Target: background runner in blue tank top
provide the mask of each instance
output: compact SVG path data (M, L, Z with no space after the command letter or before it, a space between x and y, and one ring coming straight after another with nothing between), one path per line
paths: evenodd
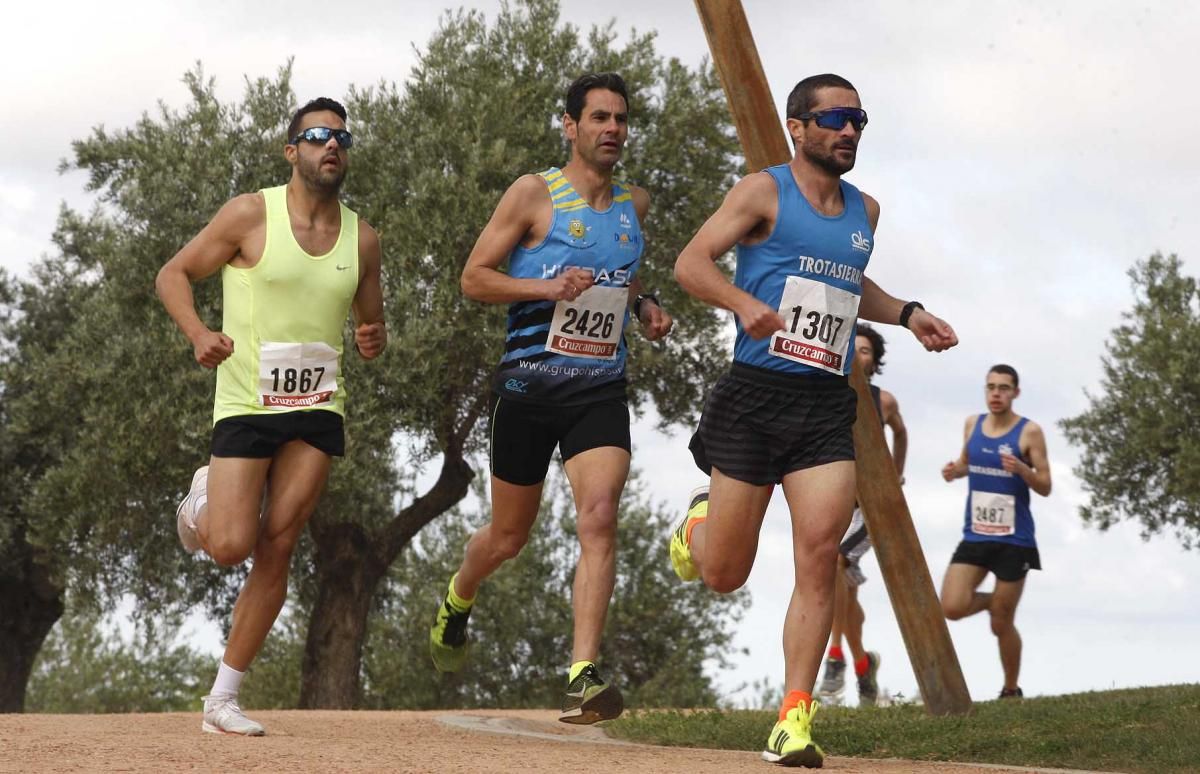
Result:
M496 375L491 420L491 522L471 536L460 570L452 577L431 629L431 656L439 671L460 670L467 655L467 622L476 592L486 578L524 547L539 510L543 483L553 451L558 446L577 505L580 558L575 572L573 649L560 721L587 724L618 716L624 707L620 691L601 677L595 662L614 584L617 507L630 466L629 415L625 400L625 347L623 333L630 308L650 341L668 334L673 322L653 297L639 295L637 271L643 246L641 225L650 203L644 190L614 181L613 174L627 136L628 102L625 84L618 74L584 74L568 88L563 125L572 155L565 167L519 178L503 196L468 259L462 278L463 293L478 301L510 304L504 353ZM507 259L508 273L499 269Z
M1031 490L1045 497L1051 492L1051 479L1044 434L1038 424L1013 412L1011 403L1020 394L1018 373L1011 366L1000 364L989 369L986 382L987 414L967 416L964 428L964 445L959 457L943 466L942 475L947 482L966 476L970 487L966 501L963 539L952 558L942 586L942 605L947 618L955 620L987 610L998 641L1004 677L1000 698L1020 697L1019 676L1022 642L1013 621L1028 570L1041 568L1029 503ZM977 590L989 572L997 577L992 593L982 593Z
M779 586L791 599L784 627L786 697L763 754L768 761L819 767L824 754L811 738L812 692L830 627L838 543L849 523L854 502L855 470L851 430L855 416L854 395L847 382L856 318L907 326L929 351L941 351L958 343L952 328L917 305L890 297L862 273L872 252L879 204L840 178L853 168L867 118L855 89L846 79L828 73L800 81L787 100L787 128L796 149L791 163L741 179L680 255L674 271L683 288L703 302L735 312L738 325L733 368L713 386L691 446L697 464L712 475L710 492L692 497L688 513L671 538L671 561L684 581L700 577L713 590L729 593L745 584L756 555L759 532L774 486L782 482L792 518L795 579ZM732 284L714 262L736 245L737 271Z
M858 688L859 706L875 706L878 696L877 674L881 663L880 653L867 651L863 643L863 630L866 616L858 595L858 587L867 580L860 566L861 559L871 547L871 540L861 508L856 503L850 526L839 546L838 571L835 575L834 612L824 674L819 690L819 698L841 703L847 661L841 647L843 635L850 649ZM856 330L855 367L862 370L867 379L873 402L882 426L892 430L891 453L896 472L903 484L908 441L908 434L895 396L872 382L874 376L881 372L886 348L882 335L867 323L859 323Z

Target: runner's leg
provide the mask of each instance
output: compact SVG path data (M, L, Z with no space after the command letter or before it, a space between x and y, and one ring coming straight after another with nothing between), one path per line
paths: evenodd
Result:
M630 468L630 454L624 448L605 446L578 453L567 460L564 467L573 492L578 516L578 533L581 551L573 585L574 635L572 662L596 660L607 612L615 583L617 514L620 499Z
M785 690L812 693L829 633L833 610L834 580L839 543L849 524L854 501L855 470L853 461L844 460L792 472L784 476L783 487L791 515L793 549L795 572L791 598L784 626Z

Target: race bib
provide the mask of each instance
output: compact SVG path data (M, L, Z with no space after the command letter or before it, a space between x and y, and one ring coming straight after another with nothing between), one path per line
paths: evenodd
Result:
M337 389L338 353L334 348L323 342L295 343L261 342L259 358L259 390L261 403L264 407L276 410L302 408L330 404Z
M788 327L786 331L777 331L771 337L769 351L772 355L837 374L843 374L860 299L859 295L815 280L788 275L780 304L779 311Z
M615 359L621 337L629 292L627 288L594 285L583 292L573 301L560 300L556 304L546 345L547 351L573 357L607 359Z
M975 534L990 536L1003 536L1012 535L1015 531L1015 498L1011 495L991 492L971 491L970 496L971 520L971 529Z

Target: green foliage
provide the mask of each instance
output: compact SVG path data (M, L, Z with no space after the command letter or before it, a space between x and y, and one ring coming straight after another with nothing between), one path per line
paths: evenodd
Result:
M975 704L970 716L928 716L922 706L908 705L863 710L837 707L819 709L814 725L814 738L829 755L874 758L969 762L1078 769L1141 772L1191 772L1200 758L1200 685L1182 685ZM608 725L611 734L641 743L760 751L776 719L776 712L735 711L731 712L635 712Z
M372 628L365 659L366 687L370 706L382 708L481 707L548 707L560 703L571 654L572 614L570 600L578 543L574 528L574 507L562 482L549 481L541 518L523 552L489 579L481 589L471 620L472 651L468 665L460 675L438 675L428 655L428 634L432 616L461 557L462 546L472 527L466 519L443 519L423 532L416 546L395 567ZM680 585L669 565L666 545L674 515L648 502L635 481L626 488L620 510L617 579L599 663L603 674L618 682L630 706L714 706L718 698L704 665L726 667L733 628L749 601L747 594L714 595L697 584Z
M1133 310L1122 314L1125 322L1112 331L1103 365L1102 394L1089 397L1088 411L1059 423L1070 441L1084 448L1076 472L1091 497L1081 509L1081 518L1104 529L1123 519L1140 521L1144 538L1173 527L1185 547L1194 547L1200 535L1200 414L1200 298L1196 279L1182 274L1179 258L1156 253L1129 271L1134 291Z
M47 713L100 713L194 711L199 707L197 701L215 672L213 660L183 645L174 645L177 629L143 620L128 641L118 632L104 626L99 611L92 609L70 611L61 618L41 650L28 686L27 707L29 711Z

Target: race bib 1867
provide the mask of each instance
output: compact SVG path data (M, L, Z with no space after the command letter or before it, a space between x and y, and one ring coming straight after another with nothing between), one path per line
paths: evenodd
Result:
M259 394L263 407L278 410L312 407L331 403L337 388L338 354L334 348L323 342L292 343L288 342L262 342L260 349Z

